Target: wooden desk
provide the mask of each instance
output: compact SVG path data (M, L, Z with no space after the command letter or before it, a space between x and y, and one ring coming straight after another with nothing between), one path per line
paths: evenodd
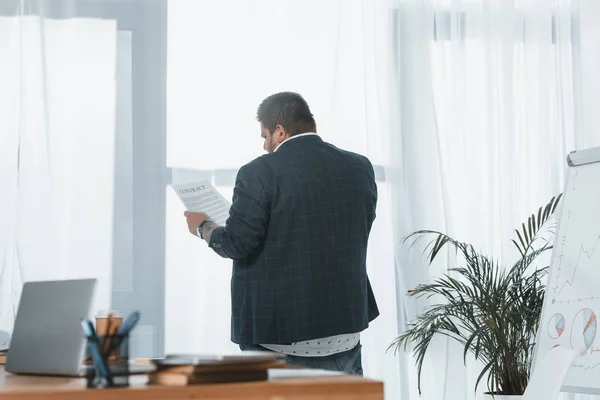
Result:
M7 373L2 365L0 369L0 399L23 400L39 399L43 400L68 399L118 400L122 399L131 400L203 399L208 400L218 399L289 400L383 400L383 383L354 376L335 376L312 378L300 378L280 379L262 382L189 386L185 387L145 386L147 378L143 376L132 377L131 387L120 389L85 389L85 379L80 379L26 376L18 376Z

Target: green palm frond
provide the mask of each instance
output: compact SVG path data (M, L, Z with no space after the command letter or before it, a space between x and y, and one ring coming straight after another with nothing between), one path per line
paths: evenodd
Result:
M522 255L512 266L504 267L494 260L477 252L472 245L456 240L444 233L428 230L417 231L405 238L404 243L410 242L411 249L425 240L424 255L430 265L446 250L456 252L456 264L447 268L448 272L428 283L421 284L408 292L409 296L429 299L435 303L427 308L410 322L403 333L395 339L388 349L406 349L411 345L417 367L419 392L421 392L421 372L430 343L437 334L452 338L464 346L463 357L465 363L469 354L485 365L476 380L475 390L486 375L488 390L503 394L522 394L526 386L530 370L531 358L545 291L545 279L549 268L535 265L539 256L552 248L546 235L546 241L534 246L535 242L548 233L553 233L553 227L549 222L562 196L557 196L531 216L517 233L517 241L513 241Z
M562 193L556 197L554 197L545 205L538 209L537 218L535 213L529 217L527 223L523 223L520 230L515 230L517 238L512 240L513 243L522 256L525 256L539 237L542 227L545 225L555 212L562 196Z

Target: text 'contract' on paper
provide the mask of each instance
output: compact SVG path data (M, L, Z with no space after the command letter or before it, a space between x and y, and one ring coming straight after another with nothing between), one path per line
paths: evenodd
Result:
M216 189L209 181L201 181L187 184L175 184L171 185L183 203L187 210L206 213L212 221L219 225L224 226L229 214L229 210L231 205Z

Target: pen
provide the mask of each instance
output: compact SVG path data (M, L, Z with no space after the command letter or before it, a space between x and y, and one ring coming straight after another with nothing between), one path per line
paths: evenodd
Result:
M122 341L123 341L124 337L128 335L138 322L140 318L140 311L135 311L128 315L127 317L123 322L119 328L115 335L116 336L112 342L109 350L109 354L114 350L120 346Z
M108 316L108 319L106 331L104 334L103 345L102 344L103 351L103 355L107 360L110 354L109 349L110 351L110 349L113 336L112 328L113 322L113 315L111 312Z
M109 385L113 385L112 377L108 368L104 361L102 354L99 348L98 338L95 332L93 325L90 321L86 319L82 319L81 323L84 333L88 339L91 354L97 369L100 373L107 381Z

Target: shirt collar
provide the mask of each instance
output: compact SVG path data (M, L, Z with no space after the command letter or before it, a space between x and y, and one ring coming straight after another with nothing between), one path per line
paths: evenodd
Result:
M275 152L285 143L293 139L301 137L310 136L318 136L317 133L312 132L308 132L306 133L298 134L290 137L286 139L275 148L273 152Z

